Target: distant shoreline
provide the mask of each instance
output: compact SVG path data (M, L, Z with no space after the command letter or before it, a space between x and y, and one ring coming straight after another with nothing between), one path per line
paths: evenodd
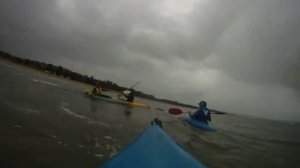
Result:
M29 71L39 75L45 76L59 80L60 79L65 80L69 82L74 82L82 86L83 89L86 89L88 87L92 88L94 86L89 84L77 81L72 80L59 76L58 76L41 71L27 66L25 65L16 63L6 59L2 57L1 52L0 50L0 64L5 65L3 66L8 66L12 68L21 69L26 69L24 70Z
M105 90L119 91L127 89L128 88L120 86L113 82L109 81L104 81L96 79L92 76L83 75L78 73L62 67L63 66L58 66L41 62L28 59L26 59L14 56L8 53L1 51L0 52L0 60L3 62L12 66L17 66L21 68L25 68L32 71L45 74L45 75L57 78L75 82L82 85L86 87L92 87L96 85L96 84L100 84L104 89ZM140 91L136 91L136 95L139 97L151 100L162 102L173 105L190 108L196 109L198 107L191 105L182 103L166 99L161 99L149 94L146 94ZM219 114L225 114L225 112L215 111L217 110L212 110L214 113Z

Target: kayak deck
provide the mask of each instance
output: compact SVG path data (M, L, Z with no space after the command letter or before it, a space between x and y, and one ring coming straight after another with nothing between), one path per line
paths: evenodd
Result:
M184 167L193 168L202 168L207 167L201 163L175 143L160 127L156 125L152 125L143 132L138 138L110 160L104 164L101 168L159 168L180 168Z

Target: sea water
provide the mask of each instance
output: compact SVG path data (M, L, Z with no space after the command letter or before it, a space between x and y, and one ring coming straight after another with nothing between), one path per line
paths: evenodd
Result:
M158 117L162 120L165 131L184 149L207 166L220 168L235 167L245 168L250 167L300 167L300 127L299 123L275 121L232 114L218 115L212 115L212 123L216 128L218 132L205 132L191 126L181 119L181 116L172 116L167 113L168 108L172 108L172 105L157 102L139 98L135 100L150 104L153 109L131 108L123 105L90 99L84 96L83 91L91 86L52 76L43 73L1 63L0 68L0 162L1 167L79 167L97 167L115 155L124 147L135 139L143 130L147 128L153 118ZM115 92L107 92L111 96L116 96Z

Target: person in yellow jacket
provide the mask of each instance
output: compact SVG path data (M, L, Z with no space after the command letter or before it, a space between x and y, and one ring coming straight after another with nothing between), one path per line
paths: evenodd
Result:
M98 84L93 88L92 93L95 94L101 94L103 90L102 89L100 85L101 84Z

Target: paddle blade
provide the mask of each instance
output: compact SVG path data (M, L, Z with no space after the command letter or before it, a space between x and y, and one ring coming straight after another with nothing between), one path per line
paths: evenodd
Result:
M182 110L178 108L170 108L169 111L169 113L174 115L178 115L182 113Z

